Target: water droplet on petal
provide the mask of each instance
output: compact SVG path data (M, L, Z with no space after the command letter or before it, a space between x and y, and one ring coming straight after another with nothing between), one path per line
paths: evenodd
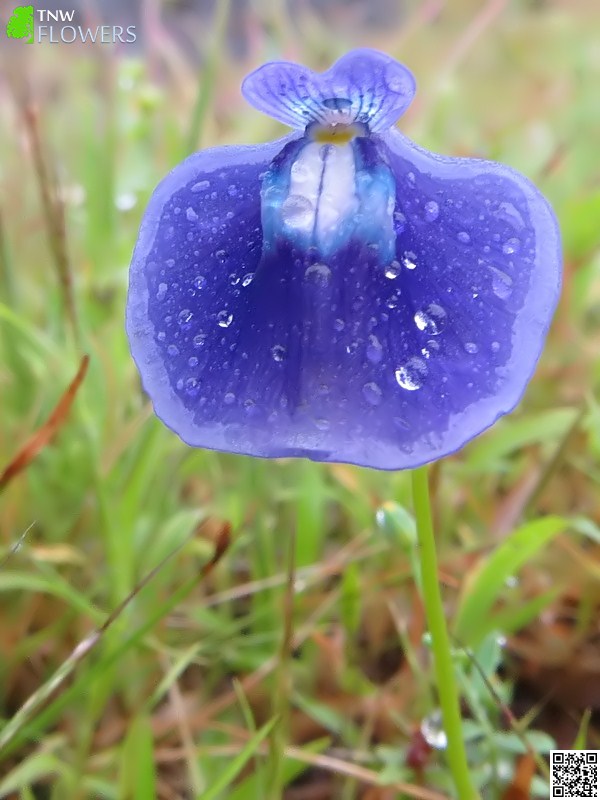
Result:
M512 237L505 242L502 248L504 254L509 255L515 254L519 252L521 245L520 240L516 237Z
M362 392L365 399L370 405L376 406L380 404L382 399L382 391L380 387L374 382L370 382L363 385Z
M197 396L200 390L200 383L196 378L192 377L185 380L185 391L188 395L193 397Z
M432 200L426 203L424 207L425 217L426 222L432 222L436 220L439 215L439 206L437 202Z
M197 357L193 356L191 356L188 360L188 365L192 368L194 368L198 366L199 361Z
M191 207L186 208L186 217L188 221L193 222L197 221L198 219L198 215L195 210Z
M378 338L374 335L370 335L368 341L366 352L367 357L370 362L375 364L380 362L383 357L383 348Z
M165 299L167 293L168 287L169 286L165 283L159 283L157 292L156 296L157 300L161 301Z
M437 710L421 721L421 734L429 746L435 749L444 750L447 746L448 742L446 733L443 727L441 712Z
M226 405L232 405L235 401L235 394L231 392L227 392L224 396L223 400Z
M491 344L491 350L494 352L498 352L500 349L500 343L497 341L493 341Z
M406 268L410 270L414 270L417 266L416 259L416 254L411 251L406 251L403 258L403 263Z
M386 268L385 272L385 276L389 279L396 279L400 273L401 269L401 265L396 261L392 261Z
M178 324L182 329L187 330L191 327L191 323L193 318L193 312L189 309L183 309L178 315Z
M471 354L475 354L477 353L479 349L477 344L473 342L468 342L464 344L464 348L467 353Z
M405 365L398 367L395 372L395 378L400 387L409 391L413 391L421 388L423 384L423 380L427 373L427 367L424 361L420 358L416 357L411 357Z
M195 348L199 348L203 346L207 338L207 334L206 334L200 333L202 334L197 334L193 339L193 345Z
M228 196L233 197L237 196L238 192L237 188L234 184L230 184L228 188Z
M470 244L471 238L467 231L462 231L457 234L457 236L458 240L462 243L466 244Z
M331 278L331 271L327 265L320 263L316 263L308 267L305 272L305 278L321 286L326 286Z
M179 354L179 350L177 346L175 345L169 345L167 349L167 352L169 356L174 357L178 355Z
M205 277L203 275L199 275L194 278L193 283L194 287L197 289L203 289L206 285L207 282Z
M229 275L229 279L230 285L234 286L238 284L240 282L240 278L234 273L233 273Z
M334 329L339 332L341 332L345 327L345 321L339 318L334 321Z
M502 202L500 204L495 212L495 216L500 219L509 223L514 229L521 230L525 224L521 214L513 204L508 202Z
M504 300L509 298L512 293L513 287L513 280L508 274L492 266L488 266L492 276L492 289L495 295L500 299Z
M220 327L224 328L228 328L233 320L233 314L232 314L226 310L221 310L217 315L217 322Z
M252 282L254 278L254 273L248 273L242 277L242 286L245 287L249 286Z
M283 203L281 209L282 219L288 226L302 228L308 226L314 218L314 207L308 198L302 195L289 195Z
M273 359L277 362L281 362L285 359L286 349L281 345L276 345L272 347L271 351Z
M414 318L415 323L418 329L425 332L429 335L434 336L439 335L443 329L447 315L443 307L435 303L430 303L425 310L419 310L415 313Z
M161 342L164 342L166 338L166 334L165 331L159 331L157 334L157 340Z
M315 425L318 429L322 431L326 431L330 428L330 424L328 420L324 418L319 418L314 420L315 424Z
M194 184L191 188L191 191L195 193L208 189L210 187L210 183L207 179Z

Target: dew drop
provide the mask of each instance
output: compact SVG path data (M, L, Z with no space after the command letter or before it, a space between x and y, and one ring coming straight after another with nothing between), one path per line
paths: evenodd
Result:
M276 345L272 347L271 352L273 359L277 362L281 362L285 359L286 349L281 345Z
M426 222L433 222L438 218L439 214L439 206L437 202L432 200L427 202L424 207L425 217Z
M245 287L249 286L252 282L254 278L254 273L248 273L243 276L242 281L242 286Z
M375 364L380 362L383 357L383 349L381 344L376 335L370 335L369 338L366 350L366 355L369 361Z
M462 243L465 244L469 244L471 240L471 238L467 231L460 231L457 235L458 240Z
M193 337L193 345L196 349L200 348L204 345L207 338L207 334L200 333Z
M188 360L188 365L192 368L194 368L198 366L199 361L197 357L193 356L191 356Z
M378 384L374 382L370 382L363 385L362 392L365 399L370 405L375 406L380 405L382 398L382 391Z
M193 318L193 312L189 309L183 309L178 315L177 321L179 325L182 329L187 330L191 327L191 323Z
M405 251L402 264L403 263L406 268L410 270L414 270L417 266L416 259L416 254L411 251Z
M415 313L414 318L415 323L418 329L425 332L429 335L434 336L439 335L443 329L447 315L443 307L435 303L430 303L425 310L419 310Z
M228 195L231 197L236 197L238 193L238 189L234 184L230 184L228 188Z
M328 284L331 277L331 271L327 265L320 263L315 263L308 267L305 272L305 278L318 285L325 286Z
M233 314L232 314L226 310L221 310L217 315L217 322L220 327L224 328L228 328L233 320Z
M510 224L515 229L520 230L526 225L521 214L513 204L508 202L502 202L500 204L495 212L496 217Z
M219 262L223 264L224 263L226 262L228 258L228 253L224 250L222 249L215 252L215 256Z
M169 286L165 283L159 283L157 292L156 296L157 300L161 301L165 299L167 293L168 287Z
M292 164L291 171L291 176L293 180L297 181L301 181L306 180L310 178L312 173L309 167L302 161L299 159Z
M191 207L186 208L186 217L188 221L193 222L197 221L198 219L198 215L195 210Z
M416 357L411 357L405 365L398 367L395 372L395 378L400 387L406 390L411 391L417 390L422 387L424 378L427 373L427 367L424 361L420 358Z
M231 392L227 392L224 396L223 400L226 405L232 405L235 401L235 394Z
M327 419L323 418L318 418L314 420L316 426L319 430L323 431L327 431L329 429L330 425L329 421Z
M491 344L491 350L494 352L498 352L500 349L500 343L497 341L493 341Z
M436 710L422 721L421 726L421 734L429 746L438 750L444 750L448 744L448 739L443 727L442 718L440 711Z
M343 331L345 327L345 323L343 319L337 318L334 322L334 329L339 332Z
M506 300L512 294L513 286L513 280L508 274L494 267L490 266L488 268L492 275L492 289L494 293L499 299Z
M289 195L283 203L281 209L282 219L288 226L296 228L303 228L310 224L314 217L314 208L310 200L302 195Z
M192 377L185 380L185 391L189 396L194 397L198 395L200 390L200 383L196 378Z
M229 281L230 285L235 286L240 282L240 278L234 273L233 273L229 275Z
M194 184L191 188L192 193L197 193L204 190L208 189L210 187L210 183L207 179Z
M502 248L504 254L509 255L515 254L519 252L521 245L520 240L516 237L512 237L505 242Z
M179 350L177 346L172 344L167 347L167 354L172 357L174 357L178 355L179 354Z
M385 276L389 279L396 279L400 273L401 269L401 265L396 261L392 261L386 268L385 272Z
M197 289L201 290L201 289L205 288L207 282L205 277L203 275L199 275L194 278L193 282L193 286Z
M166 338L166 333L163 331L159 331L157 334L157 340L161 342L164 342Z
M475 354L477 353L479 349L477 344L473 342L468 342L464 344L464 348L467 353L471 354Z

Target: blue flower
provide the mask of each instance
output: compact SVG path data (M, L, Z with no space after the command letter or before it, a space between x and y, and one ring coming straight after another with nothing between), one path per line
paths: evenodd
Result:
M382 53L364 49L350 52L321 75L286 61L266 64L247 77L241 90L251 104L294 129L286 138L263 145L218 147L192 155L169 174L156 189L145 212L130 271L127 324L132 353L158 416L189 445L265 457L303 456L322 461L340 461L384 469L410 468L452 453L517 405L539 357L560 291L561 254L558 227L548 202L526 178L508 167L487 161L439 156L417 146L393 127L414 97L415 81L408 69Z

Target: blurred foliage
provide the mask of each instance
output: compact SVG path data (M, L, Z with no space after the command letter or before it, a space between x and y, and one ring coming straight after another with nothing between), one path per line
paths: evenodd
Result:
M289 798L387 799L449 796L421 602L407 475L297 461L266 462L188 449L153 417L129 355L122 323L128 264L143 207L158 180L193 148L274 138L278 124L243 105L239 83L246 71L271 57L291 57L320 69L356 43L378 47L406 62L416 74L420 92L400 126L423 146L446 153L497 158L521 170L539 184L558 211L565 244L565 289L544 356L520 409L454 457L435 465L432 476L441 567L466 712L465 729L473 770L485 798L546 795L543 755L553 744L600 747L600 506L600 408L598 403L600 326L599 142L600 8L594 0L470 0L364 4L358 2L238 3L208 5L186 34L188 18L153 15L154 4L123 5L147 22L135 47L34 45L3 41L3 74L0 86L0 352L0 466L2 470L50 416L75 374L83 352L90 355L89 371L59 432L28 467L0 490L0 776L0 798L253 798L263 795L270 759L266 739L272 719L273 674L282 633L286 543L295 529L297 554L291 735L283 767ZM211 572L200 570L225 543L229 545Z

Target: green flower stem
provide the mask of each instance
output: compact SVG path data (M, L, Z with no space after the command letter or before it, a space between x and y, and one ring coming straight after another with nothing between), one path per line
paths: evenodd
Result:
M427 467L423 466L412 471L412 485L414 509L417 524L418 546L425 609L431 638L436 680L442 714L443 724L447 739L447 756L457 793L458 800L475 800L479 797L472 784L467 761L462 731L459 697L455 678L450 641L446 624L439 582L435 540L433 530L429 492Z

